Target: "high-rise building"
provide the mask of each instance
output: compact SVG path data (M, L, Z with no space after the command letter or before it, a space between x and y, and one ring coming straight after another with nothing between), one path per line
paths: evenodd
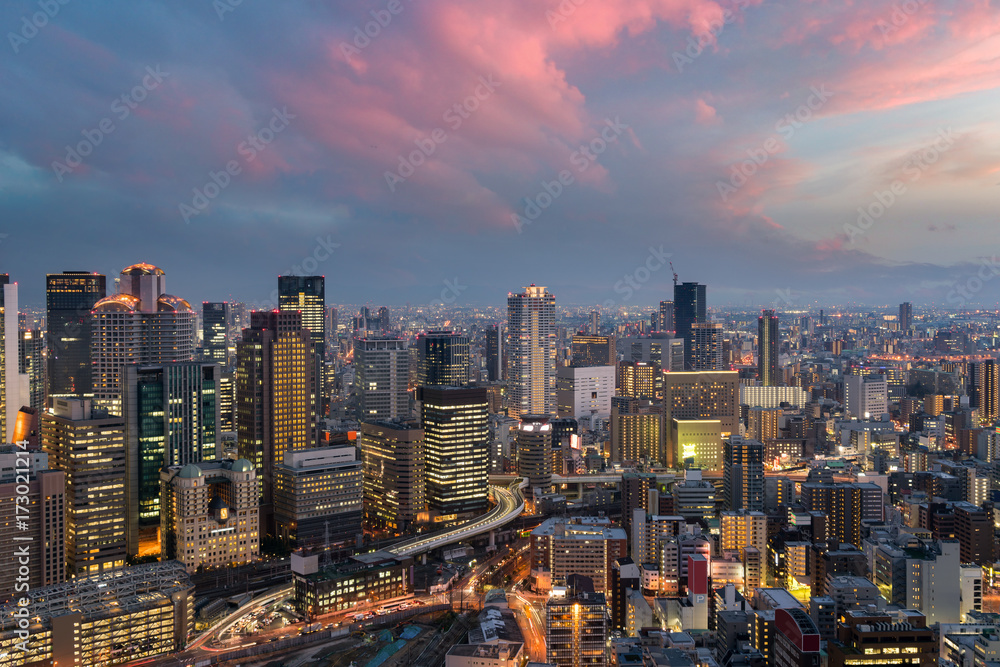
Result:
M878 418L888 411L888 388L885 376L877 375L845 375L844 380L845 403L847 410L850 414L861 419Z
M767 547L767 515L759 511L741 511L725 511L720 514L720 550L725 551L738 551L747 546L752 546L764 553Z
M575 667L602 666L606 664L605 646L608 636L608 618L604 593L580 592L558 597L550 597L545 606L546 618L546 643L547 653L546 662L557 667Z
M632 398L650 400L656 398L656 386L660 371L659 367L655 364L639 361L624 361L618 364L617 377L617 395Z
M325 358L326 321L325 288L325 276L301 276L278 276L278 300L279 310L286 312L297 311L302 313L302 326L309 331L314 350L321 360Z
M703 322L707 319L706 296L706 285L689 282L674 285L674 324L677 336L685 340L685 359L688 368L694 368L691 364L692 356L692 344L691 327L696 322Z
M674 301L659 301L659 323L658 330L662 332L672 332L675 330L674 317Z
M690 358L691 370L700 371L723 370L725 367L723 357L723 345L724 331L722 323L710 322L693 322L690 330L691 340L691 354Z
M425 510L425 469L424 432L413 423L383 421L371 423L361 423L359 441L363 463L364 507L364 529L373 532L389 532L395 534L407 532L417 519L419 513Z
M126 557L126 483L125 420L94 408L90 399L55 399L41 418L42 444L53 468L65 471L66 540L67 576L73 577L99 574L124 566Z
M678 467L695 467L715 471L723 469L723 445L722 422L718 419L679 419L675 417L671 421L668 428L669 432L668 438L676 449Z
M216 363L185 362L148 366L133 364L124 367L123 392L126 429L126 504L128 511L127 534L128 554L146 556L159 554L161 540L157 532L160 527L161 506L160 470L165 467L178 466L215 460L221 456L219 389L220 368Z
M654 406L613 406L609 422L611 454L611 460L615 462L657 461L664 437L664 429L661 410Z
M745 440L734 434L730 439L723 442L723 482L726 507L731 510L764 511L764 471L763 467L764 447L762 443L752 440Z
M839 541L861 548L861 523L866 521L879 522L884 519L884 505L882 488L872 483L843 483L829 484L808 482L801 485L801 504L806 510L820 512L826 515L828 536L835 538Z
M572 575L583 575L591 579L596 590L602 592L608 590L614 562L628 554L628 538L623 528L613 527L609 519L602 517L577 517L567 518L558 517L547 519L530 533L530 566L533 574L547 572L552 585L565 585Z
M470 380L470 343L468 335L447 331L430 331L419 336L416 341L418 360L417 386L467 386Z
M734 433L739 433L739 380L737 371L717 371L713 372L675 372L663 374L664 390L664 427L669 429L673 419L696 420L719 420L722 439L730 437ZM678 466L683 459L671 434L667 432L666 446L661 460L671 467Z
M542 414L555 416L557 412L556 389L556 348L555 297L542 287L531 284L520 294L508 293L508 374L509 416L519 417L523 414Z
M992 426L1000 419L1000 365L996 359L986 359L977 366L977 383L979 402L979 416L981 425Z
M528 479L529 486L533 489L539 489L546 492L551 488L553 470L551 453L552 447L552 429L548 415L526 415L522 414L517 433L517 448L518 474Z
M207 361L211 361L217 363L224 368L229 366L230 319L229 302L202 302L202 358Z
M460 516L474 515L484 510L488 503L489 439L489 421L487 393L485 388L422 387L417 390L421 404L421 425L424 431L426 498L429 510L441 516L455 515Z
M996 556L992 512L968 502L963 501L954 504L955 524L955 531L961 547L961 558L963 563L973 563L984 566L994 562Z
M633 513L637 508L648 514L658 514L658 507L650 505L650 491L656 491L656 475L651 473L631 472L622 473L621 489L621 507L622 513L621 523L627 535L632 536L632 521ZM646 561L640 560L640 564Z
M274 467L283 461L285 452L316 446L317 440L318 357L314 352L310 332L302 326L302 316L300 312L256 311L251 313L251 326L244 330L237 346L236 389L236 426L239 455L252 463L257 471L262 495L262 530L271 535L272 528L269 507L272 501Z
M562 366L557 369L557 409L560 417L574 417L579 419L585 417L599 417L603 419L610 418L612 399L615 393L615 366L608 366Z
M600 315L599 311L591 311L589 320L587 333L591 335L600 335Z
M27 378L28 406L39 411L45 408L46 367L45 358L44 337L42 329L24 329L19 332L19 371L22 383Z
M615 337L600 335L594 336L577 334L572 337L572 365L577 366L615 366L617 359L617 354L615 348Z
M899 305L899 327L902 332L908 332L912 327L912 304L909 302L904 302Z
M351 445L333 446L286 452L283 462L275 467L274 507L275 521L280 537L290 545L298 547L328 547L332 552L349 552L360 545L364 496L362 465L357 447Z
M100 274L77 271L67 271L60 274L47 274L46 279L46 311L48 359L47 396L82 396L92 391L91 356L91 310L95 304L106 296L106 277Z
M408 385L409 365L408 340L384 336L370 336L354 339L354 388L358 401L358 420L364 422L372 422L390 420L407 419L410 415Z
M780 434L781 417L784 411L780 408L750 407L747 411L747 429L746 434L748 438L762 442L778 438Z
M113 414L122 414L122 376L124 366L131 363L150 364L190 361L194 360L194 350L196 315L187 300L165 293L165 273L158 267L143 263L126 267L120 275L119 292L98 301L93 307L91 354L93 369L92 379L95 405L106 408Z
M775 386L782 384L779 380L778 366L779 345L780 341L778 328L779 320L774 310L764 310L762 314L758 319L758 376L762 386Z
M30 391L29 377L20 372L20 334L18 310L18 287L16 283L10 283L8 274L0 274L0 338L0 432L6 444L12 442L18 412L22 406L30 404Z
M485 357L487 381L492 382L499 382L503 376L503 349L502 345L503 341L499 325L492 325L486 329L485 338Z
M259 559L260 523L256 471L249 461L243 458L165 467L160 473L163 504L161 519L161 549L164 559L176 560L184 564L190 574L201 568L209 569L249 563Z
M338 328L339 324L338 317L338 310L336 306L331 306L326 309L327 314L325 326L326 342L325 348L331 358L335 356L338 350L337 339L338 341Z

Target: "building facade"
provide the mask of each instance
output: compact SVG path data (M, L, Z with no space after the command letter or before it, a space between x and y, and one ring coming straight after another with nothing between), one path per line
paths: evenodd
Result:
M364 529L371 532L387 532L395 534L407 532L426 508L425 485L425 456L424 431L411 422L382 422L362 423L360 427L359 442L363 464L364 512Z
M507 327L508 343L507 372L510 416L519 417L523 414L543 414L555 416L557 412L556 387L556 348L555 297L544 288L532 284L521 293L508 295L508 320Z

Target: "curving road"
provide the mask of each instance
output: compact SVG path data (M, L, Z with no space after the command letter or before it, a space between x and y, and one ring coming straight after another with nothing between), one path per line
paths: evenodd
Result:
M386 549L386 551L400 557L409 557L489 532L506 524L518 517L526 507L522 491L528 484L527 479L517 478L506 487L494 485L490 486L497 503L489 512L460 526L442 531L402 544Z

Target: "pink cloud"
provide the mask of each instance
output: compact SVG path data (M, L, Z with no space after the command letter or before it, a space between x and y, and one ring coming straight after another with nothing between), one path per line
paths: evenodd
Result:
M716 109L702 99L698 99L695 104L695 119L699 124L708 125L713 124L719 121Z

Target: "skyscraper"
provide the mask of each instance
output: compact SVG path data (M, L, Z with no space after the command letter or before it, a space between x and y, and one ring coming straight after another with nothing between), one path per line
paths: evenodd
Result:
M239 455L250 461L261 474L262 505L269 506L272 500L274 466L283 461L285 452L314 446L317 442L317 392L318 358L314 353L310 332L302 326L302 316L300 312L256 311L251 313L251 326L242 332L242 338L237 347L236 394L236 426ZM273 529L271 512L266 508L262 513L262 527L269 533Z
M479 513L487 507L488 489L489 447L488 402L486 388L430 387L419 387L418 398L421 402L421 425L424 431L426 498L429 509L440 516L456 515L460 517Z
M202 309L202 337L203 359L217 363L225 369L229 364L230 315L228 302L203 302Z
M25 404L39 411L45 408L46 365L45 360L44 337L41 329L24 329L19 332L19 372L22 377L22 382L27 377L28 387L28 400Z
M92 391L91 368L91 311L95 304L106 296L106 277L100 274L77 271L67 271L60 274L47 274L46 279L46 310L48 359L47 396L81 396Z
M899 322L900 330L905 333L912 328L912 304L909 302L904 302L899 305Z
M43 448L48 455L52 468L66 471L66 543L67 575L72 577L98 574L124 566L126 557L126 514L125 481L126 463L124 434L125 428L124 419L93 408L90 399L56 399L42 416L41 429Z
M977 368L978 374L977 383L979 403L979 414L981 425L992 426L1000 417L1000 367L996 359L987 359L980 363Z
M576 366L614 366L617 360L617 354L615 348L615 338L611 336L574 335L572 341L572 363Z
M723 482L726 508L731 510L764 511L764 472L763 467L764 447L762 443L751 440L745 440L734 434L730 439L723 442Z
M557 412L556 389L556 350L555 297L542 287L531 284L520 294L508 294L508 335L509 339L508 374L509 414L515 418L523 414L542 414L554 416Z
M321 360L325 358L325 326L326 322L325 287L325 276L299 276L278 276L278 296L279 310L284 312L297 311L302 312L302 326L309 330L315 351Z
M691 370L699 371L724 370L723 345L724 330L722 323L708 322L694 322L691 326Z
M778 365L779 343L778 320L774 310L764 310L762 314L758 319L758 375L762 386L778 386Z
M497 382L501 380L503 375L502 371L503 365L502 343L503 341L499 325L492 325L486 329L485 338L485 348L487 380L490 382Z
M127 267L121 272L119 292L98 301L93 309L91 353L93 368L92 378L95 404L108 409L113 414L121 414L121 380L124 366L130 363L155 364L193 360L196 316L187 300L165 293L165 273L159 268L149 264L141 263Z
M685 357L686 363L691 369L691 348L692 344L691 329L692 324L696 322L704 322L707 316L706 303L706 286L691 282L687 282L674 285L674 324L677 336L685 340Z
M591 335L600 335L600 315L599 311L591 311L589 320L587 333Z
M660 301L659 306L659 325L658 330L662 332L672 332L675 330L674 309L674 301Z
M410 417L408 385L408 374L409 364L408 341L400 338L377 335L354 339L354 364L355 368L354 387L358 402L358 420L368 423L387 420L405 419Z
M617 377L617 396L648 400L656 398L656 385L660 370L656 364L639 361L625 361L618 364Z
M546 634L547 662L558 667L581 667L606 665L605 646L608 635L608 619L605 594L584 591L561 597L551 597L546 604Z
M360 424L359 445L362 459L364 494L364 528L372 532L386 532L397 534L408 531L417 518L419 513L425 511L425 460L424 431L411 422L395 421L382 421Z
M445 331L430 331L419 336L416 343L419 360L418 364L417 385L426 386L436 385L449 386L465 386L469 384L470 368L470 354L469 337L460 333Z
M126 427L126 494L128 513L127 540L129 556L159 554L160 540L156 530L160 527L160 472L161 468L213 461L220 457L220 368L216 363L183 362L149 366L129 365L124 368L123 393Z
M679 466L683 459L680 453L671 428L673 419L686 420L719 420L722 439L728 438L734 433L739 433L739 380L737 371L718 371L714 372L673 372L663 374L664 386L664 427L667 431L666 450L662 457L663 462L672 467Z
M22 406L27 406L30 402L30 387L28 375L21 373L21 339L19 327L18 304L18 287L16 283L10 283L8 274L0 274L0 284L3 288L0 292L0 431L6 444L12 441L18 412Z
M528 483L531 488L547 492L551 487L553 470L551 453L552 445L552 426L547 415L522 415L517 434L518 475L528 479Z

